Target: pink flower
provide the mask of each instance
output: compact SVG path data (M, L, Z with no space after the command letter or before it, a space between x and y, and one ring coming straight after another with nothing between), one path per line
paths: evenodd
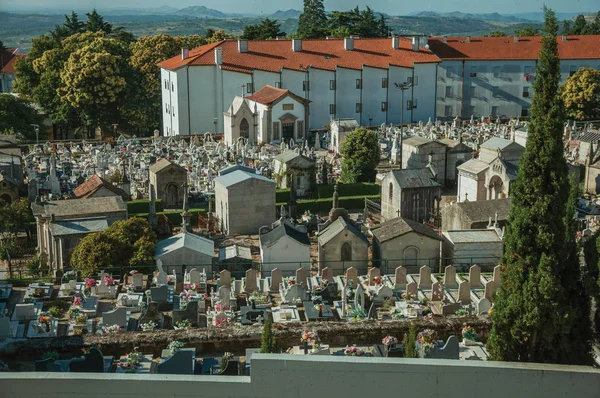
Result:
M76 306L80 306L82 303L82 299L79 297L75 297L73 301L73 305Z

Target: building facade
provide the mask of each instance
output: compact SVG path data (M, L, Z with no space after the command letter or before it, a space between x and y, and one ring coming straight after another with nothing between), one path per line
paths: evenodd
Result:
M163 120L163 134L167 136L224 131L223 116L236 96L251 96L267 85L288 90L309 101L309 120L304 123L308 129L322 128L335 118L352 118L363 124L400 123L401 106L405 106L404 123L428 118L435 114L435 73L439 58L426 48L426 40L393 37L382 39L356 39L352 38L324 40L271 40L265 41L227 40L202 46L191 51L184 49L181 55L160 63L161 73ZM402 83L412 81L412 87L404 92L404 104L400 104L402 98L394 83Z
M479 117L529 117L533 95L533 84L535 80L538 55L541 45L541 37L515 37L481 37L429 38L429 47L442 61L437 68L436 87L436 117L449 119L458 116L466 120L472 116ZM586 36L563 36L557 38L560 58L561 83L583 66L600 70L600 35L588 35Z
M15 79L15 64L20 58L26 56L20 53L19 48L8 48L0 52L0 93L10 93L13 87L13 83Z
M163 204L165 208L183 208L183 203L184 191L183 184L187 182L187 170L180 166L168 160L163 158L151 166L149 175L150 185L155 194L155 198L162 200Z

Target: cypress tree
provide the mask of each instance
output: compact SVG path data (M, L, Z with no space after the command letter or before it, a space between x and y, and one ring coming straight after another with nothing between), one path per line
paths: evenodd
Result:
M325 37L328 22L324 7L323 0L304 0L304 5L303 12L299 17L297 34L300 38L307 39L316 39Z
M261 348L260 353L276 353L276 341L272 329L272 322L271 318L267 315L263 327L261 338Z
M509 361L581 364L589 363L589 329L584 318L589 316L589 308L585 304L585 297L579 297L574 290L580 283L578 258L574 238L570 235L574 226L568 221L573 215L566 212L569 195L568 169L564 158L562 137L564 120L562 106L558 93L560 70L557 41L558 23L554 12L544 7L545 19L545 30L538 62L527 144L515 183L511 187L512 202L505 238L505 253L502 259L502 284L498 291L492 316L493 324L488 343L491 359Z

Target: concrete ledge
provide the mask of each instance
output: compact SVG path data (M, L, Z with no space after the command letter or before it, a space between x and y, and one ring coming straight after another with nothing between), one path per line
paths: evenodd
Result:
M252 360L252 377L103 374L35 373L0 373L0 397L43 397L47 398L93 396L98 398L121 397L259 397L328 397L361 398L372 396L375 391L382 396L403 396L445 398L463 398L467 396L479 396L487 398L526 397L558 397L597 398L600 391L600 371L590 367L494 362L438 360L303 356L264 354L254 354Z

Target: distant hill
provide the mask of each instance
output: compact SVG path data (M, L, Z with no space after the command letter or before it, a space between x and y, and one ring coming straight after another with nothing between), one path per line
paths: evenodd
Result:
M99 11L103 16L114 15L161 15L172 14L178 11L180 9L174 7L166 6L159 6L161 7L137 8L131 8L127 7L119 8L113 8L106 10L99 9Z
M283 10L278 10L274 13L267 16L271 19L281 20L292 19L297 19L302 13L303 12L298 10L292 9L287 9L289 10L281 11Z
M477 14L465 13L457 11L446 13L440 13L429 11L424 11L411 14L410 16L424 17L428 16L433 17L437 16L442 17L461 18L478 20L499 22L514 23L519 23L532 22L532 20L515 16L516 15L502 15L498 13L481 14Z
M208 8L204 6L191 6L175 11L170 15L176 15L189 17L202 18L220 19L237 18L242 18L248 16L247 14L242 14L224 13L218 10Z

